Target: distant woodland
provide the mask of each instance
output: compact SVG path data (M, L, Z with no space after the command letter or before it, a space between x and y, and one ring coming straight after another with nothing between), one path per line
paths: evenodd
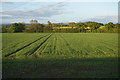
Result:
M87 21L89 22L82 22L74 23L76 22L64 23L51 23L49 20L47 24L42 24L37 22L39 21L35 20L31 20L29 25L25 25L25 23L14 23L10 25L3 25L2 28L2 33L22 33L20 32L29 33L50 33L48 32L53 33L63 33L61 32L66 33L118 33L118 28L120 25L120 24L117 23L115 24L111 22L110 22L106 24L95 22Z

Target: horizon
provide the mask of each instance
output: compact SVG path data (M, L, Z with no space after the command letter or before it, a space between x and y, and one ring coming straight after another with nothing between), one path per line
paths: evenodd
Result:
M0 27L2 25L7 25L15 23L21 23L30 24L30 22L27 23L23 22L14 22L12 23L0 23ZM70 22L59 22L61 23L72 23ZM49 24L47 23L42 23L38 22L38 23L43 24ZM119 23L117 22L113 23L115 22L111 22L114 24ZM102 24L108 24L109 22L105 23ZM82 23L86 23L84 22L83 22L79 21ZM90 22L94 22L96 21L91 21ZM75 23L79 23L80 22L75 22ZM102 22L98 22L96 23L100 23ZM57 24L58 22L54 23ZM87 22L89 22L89 21L86 21Z

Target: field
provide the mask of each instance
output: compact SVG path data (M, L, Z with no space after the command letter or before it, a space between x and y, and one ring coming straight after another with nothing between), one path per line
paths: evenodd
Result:
M3 78L118 78L118 50L118 34L114 33L3 33L2 36L2 47L3 67Z

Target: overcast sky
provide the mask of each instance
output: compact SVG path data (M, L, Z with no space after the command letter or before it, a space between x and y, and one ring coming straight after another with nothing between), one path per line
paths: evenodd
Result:
M6 2L2 3L2 5L0 5L1 8L2 6L2 11L0 13L0 17L2 17L2 23L6 23L21 22L30 23L28 22L32 19L35 19L39 21L41 23L47 23L47 21L50 21L54 23L61 22L76 22L93 21L105 23L112 22L116 23L119 20L117 19L118 13L118 2L67 2L63 1L65 2Z

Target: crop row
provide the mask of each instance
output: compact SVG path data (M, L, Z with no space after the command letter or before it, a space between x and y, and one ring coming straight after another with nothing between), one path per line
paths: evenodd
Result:
M24 45L21 46L17 45L19 47L11 47L12 51L8 50L2 53L6 57L12 57L14 58L30 56L33 57L39 57L48 55L53 56L81 56L79 57L86 56L90 57L97 56L112 56L117 55L118 51L118 44L117 40L118 40L116 36L118 36L113 34L112 39L110 34L87 34L83 33L79 34L71 33L55 33L49 34L45 33L47 34L40 35L39 38L35 39L36 40L31 39L31 42L27 41L30 43L25 43L23 42Z
M1 56L5 57L8 57L12 55L16 55L15 54L20 52L26 48L34 44L34 43L38 43L37 42L42 40L44 38L50 35L48 34L39 34L38 36L40 37L35 36L34 38L34 36L29 39L27 39L23 38L22 40L19 38L18 44L15 44L15 42L11 43L14 44L9 46L10 47L4 48L3 49L3 55ZM26 35L26 37L27 37L27 36ZM37 37L37 38L36 39L36 37ZM22 42L21 43L21 41L22 41ZM33 47L34 47L34 46L33 45Z

